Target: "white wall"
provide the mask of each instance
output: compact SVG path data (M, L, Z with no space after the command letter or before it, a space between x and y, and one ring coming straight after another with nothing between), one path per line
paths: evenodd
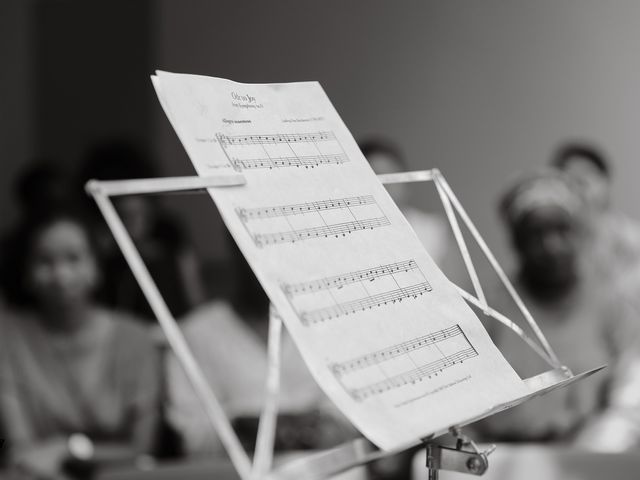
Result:
M616 203L633 216L640 217L638 202L640 102L640 2L609 1L427 1L281 1L276 2L163 0L159 4L157 38L158 68L219 76L247 82L275 82L318 79L356 137L379 132L397 140L405 148L413 168L440 167L491 244L504 256L504 240L495 212L496 197L517 171L544 165L555 146L564 139L583 138L599 143L611 156L616 166ZM169 173L188 173L192 171L183 152L158 108L155 122L159 148ZM193 220L201 234L215 234L219 226L205 227Z

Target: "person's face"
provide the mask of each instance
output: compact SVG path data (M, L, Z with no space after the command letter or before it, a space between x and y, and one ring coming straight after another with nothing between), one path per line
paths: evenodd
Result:
M398 163L391 155L381 152L370 154L367 158L372 168L376 174L382 174L395 173L399 171L399 167ZM397 204L402 205L406 203L408 199L408 192L405 183L399 183L397 184L393 184L385 185L386 189Z
M42 306L57 308L66 308L83 303L88 300L97 282L98 276L98 271L95 259L86 232L82 227L70 220L60 220L47 227L39 233L33 244L29 264L29 281L31 289L35 296Z
M565 211L556 207L541 207L529 213L517 223L514 231L516 248L522 265L522 270L532 283L545 286L564 285L576 278L577 274L577 257L580 239L579 229L574 219Z
M609 206L610 196L610 187L608 179L602 173L592 162L581 157L576 156L571 158L565 165L564 170L568 178L574 185L589 208L598 211L603 211Z

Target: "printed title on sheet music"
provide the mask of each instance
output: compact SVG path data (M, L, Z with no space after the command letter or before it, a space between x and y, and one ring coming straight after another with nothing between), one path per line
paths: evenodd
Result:
M231 92L231 98L233 99L232 106L239 108L246 108L259 109L264 108L263 104L257 102L256 97L252 96L248 94L242 94L235 92Z

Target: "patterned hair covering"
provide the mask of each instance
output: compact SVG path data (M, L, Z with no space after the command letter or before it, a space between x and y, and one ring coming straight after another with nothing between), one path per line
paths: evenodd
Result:
M521 178L504 194L500 203L500 211L503 219L508 225L513 226L527 214L539 208L548 207L553 207L561 209L571 216L579 214L582 204L580 197L565 179L563 174L554 170L542 170Z

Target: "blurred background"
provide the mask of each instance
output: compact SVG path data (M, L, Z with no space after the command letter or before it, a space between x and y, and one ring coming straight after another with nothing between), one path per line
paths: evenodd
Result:
M193 167L157 100L149 77L156 69L221 77L248 83L319 81L353 135L374 153L399 157L380 169L440 169L491 247L523 291L527 303L554 338L561 355L578 370L609 362L613 373L521 415L477 428L481 440L544 444L553 441L566 448L629 454L617 478L635 478L640 463L640 342L634 341L640 326L640 214L637 180L640 176L640 1L409 1L357 0L252 2L243 0L3 0L0 4L0 227L3 237L0 274L6 307L0 318L34 318L39 330L53 316L67 319L56 327L75 343L76 317L94 318L94 290L106 289L95 298L121 316L133 315L146 320L115 323L152 325L152 316L99 218L52 209L57 189L76 191L86 179L194 175ZM264 372L266 299L234 245L208 196L187 195L117 205L173 310L208 366L221 362L207 374L227 398L234 427L248 438L254 434ZM78 411L93 410L90 429L81 420L57 420L59 428L46 427L37 449L6 455L5 464L24 466L35 478L56 478L62 467L68 478L92 478L96 472L83 463L70 465L57 433L80 441L80 461L84 439L108 459L136 458L134 467L112 478L234 477L229 465L194 466L190 459L223 452L218 440L202 435L203 415L190 415L193 400L159 333L150 327L152 361L113 359L115 369L140 364L140 378L158 378L141 390L154 393L137 406L140 413L153 404L158 418L139 417L138 443L125 451L101 450L105 427L95 420L112 408L95 400L132 393L93 391L78 400ZM320 449L356 435L335 410L326 410L320 392L311 402L313 415L296 413L280 420L289 430L279 436L281 450ZM549 478L559 478L583 465L574 478L586 478L596 470L584 468L586 458L601 466L604 457L574 454L553 460L554 450L505 450L495 478L526 478L504 466L521 457L520 473L545 464ZM602 178L606 208L585 206L589 199L558 167L522 182L522 174L548 169L559 149L569 143L587 149L566 151L563 158L586 157ZM91 266L76 275L81 294L53 284L37 285L39 266L46 268L71 248ZM17 404L9 379L12 367L0 347L0 401L0 436L18 449L24 431L10 422ZM20 366L26 355L37 359L53 343L65 356L75 348L9 320L6 340L24 339L25 350L7 354ZM404 192L407 218L413 207L436 217L420 217L433 239L443 224L440 205L428 184ZM404 456L359 472L353 478L410 478L411 458ZM532 363L497 333L494 339L521 375ZM63 367L55 374L71 393L92 374ZM229 373L225 359L234 355L232 344L240 352L253 352L243 372ZM118 334L132 341L130 354L142 354L147 338L125 328ZM179 464L149 473L149 455ZM562 245L541 254L535 248L555 235ZM43 386L42 378L35 375L30 399ZM251 386L235 384L242 373L253 377ZM614 420L600 424L592 420L604 412ZM461 266L446 268L445 272L455 278ZM239 409L234 399L255 399ZM301 365L293 347L290 365ZM308 393L314 389L291 372ZM290 433L303 430L312 432L309 438ZM440 245L453 245L445 232ZM538 425L552 411L557 418ZM611 467L623 457L607 457ZM218 319L211 331L206 319ZM625 230L620 236L598 234ZM510 426L525 425L514 434Z
M1 4L0 27L3 69L0 79L2 175L0 179L0 227L6 227L17 214L11 199L11 182L21 165L33 157L52 157L73 166L92 143L114 136L128 136L152 152L162 175L193 174L191 164L159 105L148 77L155 69L218 76L244 82L319 81L356 138L380 134L394 139L404 150L411 169L440 167L499 256L506 254L494 209L496 194L513 174L527 167L545 165L557 146L569 139L584 139L597 144L609 155L616 171L614 203L634 217L640 216L635 185L640 172L637 127L640 123L640 56L636 55L640 37L640 5L635 1L488 2L442 2L402 1L392 6L386 1L346 2L279 2L138 0L134 1L6 0ZM199 212L189 209L185 219L204 258L217 258L222 226L217 222L198 222Z

